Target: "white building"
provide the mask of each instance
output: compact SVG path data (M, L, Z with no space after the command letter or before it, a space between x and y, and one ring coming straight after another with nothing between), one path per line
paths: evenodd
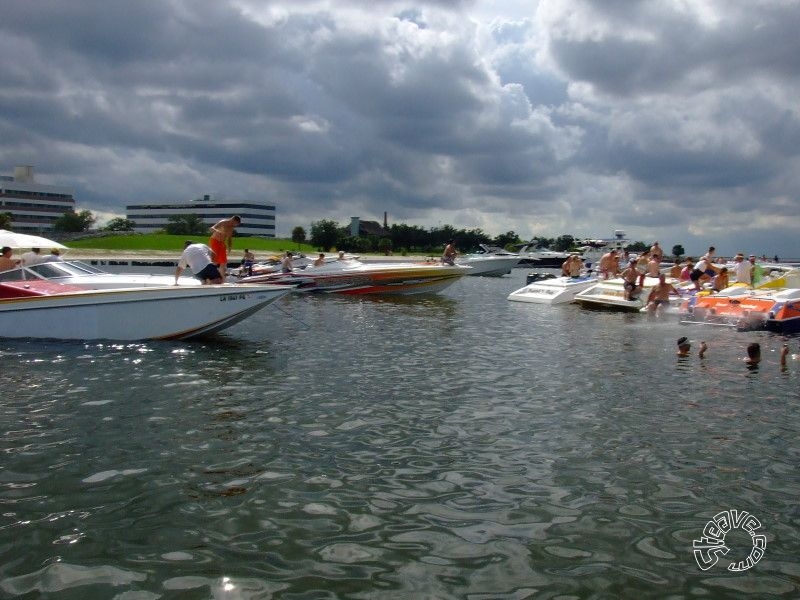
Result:
M13 176L0 176L0 213L11 213L11 230L18 232L37 232L52 231L56 220L64 214L75 210L75 202L72 190L66 187L46 185L35 183L33 166L16 166Z
M158 204L139 204L126 206L126 218L135 222L134 232L151 233L165 228L169 222L169 217L193 214L210 226L222 219L237 215L241 217L242 223L236 230L237 235L275 238L275 207L254 201L212 199L208 194L201 199L189 202L181 202Z

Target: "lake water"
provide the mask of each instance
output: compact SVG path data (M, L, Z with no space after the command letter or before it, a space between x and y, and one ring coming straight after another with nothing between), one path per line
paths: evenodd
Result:
M391 299L291 296L213 339L198 342L86 343L0 341L2 380L0 461L0 598L120 598L446 599L601 598L784 598L800 596L800 393L800 360L782 371L778 364L779 336L682 325L670 317L653 322L639 315L591 311L573 305L552 307L507 302L506 294L524 284L524 268L500 279L466 277L437 296ZM728 571L728 563L745 560L753 547L752 536L739 526L724 538L730 553L702 572L691 547L717 513L733 509L756 516L767 541L763 558L745 572ZM706 359L675 357L675 340L683 335L710 345ZM750 372L740 360L749 341L761 341L766 359Z

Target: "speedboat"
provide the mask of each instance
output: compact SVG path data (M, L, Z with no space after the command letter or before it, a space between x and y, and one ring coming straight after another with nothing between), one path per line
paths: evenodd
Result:
M772 288L750 289L743 287L732 287L713 295L698 296L692 305L687 305L682 315L682 322L728 326L743 330L766 329L782 333L800 331L800 289L794 288L770 289Z
M246 318L291 291L292 286L258 285L210 285L182 286L178 285L89 289L76 285L40 279L0 281L0 336L7 338L29 338L71 340L105 339L112 340L132 340L155 339L174 340L185 339L222 330Z
M579 251L583 261L592 265L597 265L603 255L613 250L617 251L617 255L621 262L627 246L631 243L625 236L625 232L621 230L615 230L613 238L584 239L576 242Z
M445 265L440 262L408 262L364 263L355 259L329 261L319 266L310 265L304 268L296 268L288 273L274 273L240 278L240 282L247 283L294 284L298 292L317 292L347 294L353 295L364 294L410 295L424 293L436 293L446 288L468 272L469 266Z
M502 276L509 273L518 264L521 259L519 254L506 251L501 248L479 244L481 251L474 253L466 254L455 259L457 265L472 267L465 275L480 276Z
M577 277L564 276L544 279L530 283L508 295L507 299L513 301L544 304L556 304L573 302L577 293L587 289L598 282L597 277L591 273Z
M636 297L630 300L625 300L624 279L619 277L606 280L599 280L593 285L575 295L575 301L585 307L598 308L626 311L640 311L646 304L649 293L655 285L659 284L659 277L646 277L637 281L641 289ZM667 279L670 284L675 281Z
M273 255L255 263L249 268L241 266L229 269L229 274L234 277L238 278L253 275L260 275L278 272L281 270L282 266L283 255ZM314 259L300 253L298 254L293 254L291 258L293 266L302 268L312 264Z
M520 260L518 264L522 266L538 268L560 268L563 263L571 254L570 252L563 252L534 246L532 242L521 247L519 251Z
M795 328L800 329L800 323L795 312L798 308L797 300L800 299L800 269L792 268L785 269L773 268L765 273L758 286L753 288L745 284L735 283L716 293L705 291L699 292L685 301L680 308L681 321L685 323L695 323L736 327L740 329L769 329L775 331L791 331Z
M154 274L118 273L108 273L80 261L58 261L47 262L11 269L0 273L0 281L10 281L45 280L57 283L74 285L84 289L111 289L125 287L144 287L175 286L175 276ZM185 276L178 279L178 285L195 287L201 285L200 281L192 277Z

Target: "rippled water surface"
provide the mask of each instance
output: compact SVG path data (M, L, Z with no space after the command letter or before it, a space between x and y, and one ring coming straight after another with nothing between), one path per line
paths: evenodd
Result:
M784 339L770 334L686 327L669 318L651 322L641 316L507 302L506 294L524 284L524 269L500 279L464 278L440 295L397 300L303 296L289 297L222 335L202 342L113 344L0 341L3 396L0 405L0 598L472 598L795 598L800 596L799 360L780 370L776 353ZM757 516L768 543L762 561L740 574L725 569L732 560L744 560L752 547L750 536L736 529L725 538L731 553L703 572L692 555L692 544L715 514L731 508ZM675 357L676 338L707 339L711 350L705 359ZM740 359L749 341L761 341L766 358L757 371L748 371Z

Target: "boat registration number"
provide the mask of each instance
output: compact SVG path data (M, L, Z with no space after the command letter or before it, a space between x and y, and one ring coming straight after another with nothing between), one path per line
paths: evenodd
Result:
M221 302L241 300L246 299L246 294L242 293L237 293L235 294L229 294L220 296L219 299Z

